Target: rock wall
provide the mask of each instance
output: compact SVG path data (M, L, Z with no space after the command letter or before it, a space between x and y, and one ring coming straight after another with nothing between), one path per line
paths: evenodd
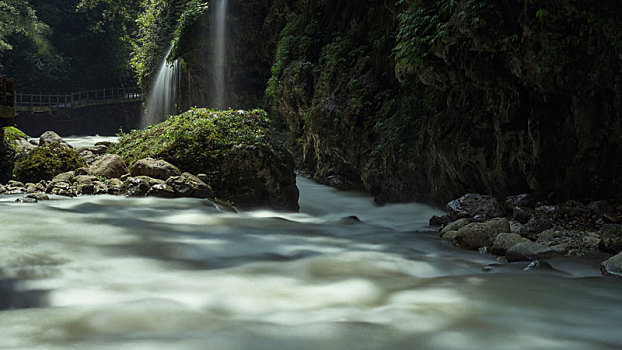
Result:
M504 0L414 1L388 2L380 0L358 1L318 0L279 0L264 2L232 2L229 22L233 24L229 53L229 101L231 105L267 104L278 118L274 121L290 134L289 143L300 168L318 181L343 188L365 187L379 202L421 200L442 202L466 192L480 192L502 196L531 190L544 199L622 197L622 116L622 6L619 2L595 2L588 0ZM206 64L209 41L198 34L210 25L207 16L184 41L186 72L186 105L208 103Z

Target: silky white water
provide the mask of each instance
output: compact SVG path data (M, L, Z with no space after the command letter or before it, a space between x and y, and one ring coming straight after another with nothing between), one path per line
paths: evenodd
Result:
M142 128L164 121L171 115L176 114L176 103L179 83L180 65L179 58L172 63L166 62L172 51L172 45L167 51L162 60L155 79L148 96L144 113L140 123Z
M226 28L227 0L216 0L212 15L212 24L211 35L212 39L211 43L212 53L212 79L212 107L221 110L225 108L225 84L226 54Z
M422 204L404 204L375 207L368 195L342 192L299 178L301 212L284 214L268 211L222 213L198 199L173 199L104 197L58 198L32 205L14 203L15 196L0 196L0 349L216 349L220 350L335 349L476 349L622 349L622 280L601 277L596 262L581 260L550 260L556 271L524 271L525 263L506 264L486 273L481 269L497 261L492 255L463 251L439 242L437 234L426 226L427 219L438 211ZM74 137L69 142L85 142Z

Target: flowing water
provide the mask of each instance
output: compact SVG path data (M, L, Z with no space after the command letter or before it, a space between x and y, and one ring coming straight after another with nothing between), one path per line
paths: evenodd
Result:
M213 26L211 30L212 59L213 63L212 72L213 81L212 92L212 107L223 110L225 107L225 79L226 57L226 28L227 0L216 0L212 16L212 20Z
M199 199L174 199L101 197L59 198L32 205L14 203L15 196L0 196L0 349L216 349L221 350L336 349L622 349L622 280L601 277L595 261L562 259L550 261L556 271L523 271L524 263L505 264L485 273L483 268L497 261L493 256L463 251L440 242L435 232L426 226L427 219L438 211L422 204L401 204L375 208L370 197L360 193L342 192L299 178L301 212L280 213L264 210L236 214L220 212ZM72 144L86 141L73 137Z
M167 51L162 60L156 76L147 99L146 106L141 123L141 127L145 127L151 125L164 121L168 116L176 114L176 102L178 90L180 74L180 63L178 59L171 63L166 61L172 50L172 45Z

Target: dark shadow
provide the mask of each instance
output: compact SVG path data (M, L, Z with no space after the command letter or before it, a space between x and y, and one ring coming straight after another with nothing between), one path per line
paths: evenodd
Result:
M21 281L14 279L0 279L0 311L4 310L46 307L48 304L48 297L49 291L41 290L21 290L20 285Z

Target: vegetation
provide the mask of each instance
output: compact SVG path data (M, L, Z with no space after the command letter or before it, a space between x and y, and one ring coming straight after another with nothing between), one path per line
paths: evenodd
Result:
M120 135L120 142L110 151L122 156L126 162L130 166L138 160L143 158L150 157L164 158L186 171L195 172L206 169L214 169L221 156L230 151L232 147L241 145L258 146L268 146L266 139L267 116L265 112L259 109L248 112L228 110L224 111L218 111L202 108L194 108L184 113L171 117L165 122L151 126L144 130L136 130L129 133Z
M17 150L16 141L19 139L26 139L27 135L20 130L14 127L5 127L4 130L4 142L12 148L14 149L12 150Z
M24 157L16 161L13 173L13 177L18 181L36 183L42 180L48 180L61 173L69 171L85 166L87 162L73 149L58 143L38 147L29 153Z

